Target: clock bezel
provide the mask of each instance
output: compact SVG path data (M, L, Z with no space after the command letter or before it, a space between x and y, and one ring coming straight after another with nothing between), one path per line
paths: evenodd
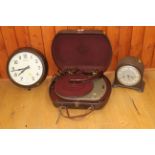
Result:
M141 73L139 69L133 65L124 64L126 65L119 66L116 71L116 74L118 82L123 85L127 87L131 87L136 85L141 81L142 77ZM131 66L133 68L138 72L139 76L139 80L135 83L131 85L124 84L119 78L118 76L118 72L119 72L121 68L128 67L126 66Z
M126 56L126 57L120 60L117 65L115 72L115 76L114 81L112 86L115 87L120 87L132 89L142 92L144 91L145 82L143 81L144 67L144 66L141 60L136 57L130 56ZM117 73L120 67L124 67L122 66L131 66L135 68L139 71L141 77L138 83L134 85L130 86L125 85L121 83L120 82L117 77Z
M7 62L7 73L10 80L16 85L20 87L26 88L30 89L38 86L44 81L47 76L48 70L48 64L46 59L42 53L37 49L30 47L22 47L24 48L20 48L14 51L12 55L11 54ZM24 85L20 84L13 80L12 76L10 75L9 68L9 64L12 58L17 54L22 53L22 52L26 52L31 53L37 56L41 63L43 67L43 71L42 75L37 82L34 83L30 85Z

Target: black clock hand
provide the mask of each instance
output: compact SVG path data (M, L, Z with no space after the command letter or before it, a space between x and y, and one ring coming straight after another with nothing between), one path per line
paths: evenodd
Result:
M22 68L14 70L11 71L11 72L24 70L24 69L28 67L29 66Z
M25 71L31 67L29 66L25 67L18 75L19 76L20 75Z
M21 69L13 70L10 72L20 71L24 69L22 67Z

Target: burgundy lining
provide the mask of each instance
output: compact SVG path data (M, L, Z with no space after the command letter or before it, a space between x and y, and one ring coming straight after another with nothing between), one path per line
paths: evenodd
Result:
M74 68L87 71L90 70L96 70L104 72L108 67L110 63L112 52L111 46L108 39L102 34L75 34L58 34L55 38L53 42L53 51L52 49L54 59L58 67L62 70L70 69L74 69Z
M78 83L70 82L71 79L79 79L77 78L84 79L88 77L85 75L66 75L62 77L56 81L55 86L55 91L58 95L72 97L77 97L85 95L90 92L93 88L93 81L87 81L83 83Z

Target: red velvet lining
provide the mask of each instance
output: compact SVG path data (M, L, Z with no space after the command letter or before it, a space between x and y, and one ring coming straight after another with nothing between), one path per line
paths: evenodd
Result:
M78 69L86 71L98 70L104 72L108 67L110 63L112 55L112 51L111 46L108 39L107 38L104 34L88 34L82 33L78 34L74 33L68 34L59 33L55 38L53 42L53 48L52 50L54 59L57 65L61 70L70 69Z
M76 97L85 95L91 91L93 87L93 81L88 81L81 83L70 82L70 79L84 79L88 77L84 75L66 75L62 77L56 81L55 86L55 91L57 95L72 97Z

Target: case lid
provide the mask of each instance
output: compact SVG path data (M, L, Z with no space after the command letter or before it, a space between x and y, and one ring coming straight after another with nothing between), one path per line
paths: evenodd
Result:
M76 30L78 31L70 30L63 30L65 31L60 31L55 37L53 41L52 48L52 52L54 60L57 65L61 70L72 69L78 69L85 72L97 71L101 71L103 72L107 69L110 64L112 56L112 50L111 45L108 39L102 32L102 31L95 30L89 31L91 30Z

